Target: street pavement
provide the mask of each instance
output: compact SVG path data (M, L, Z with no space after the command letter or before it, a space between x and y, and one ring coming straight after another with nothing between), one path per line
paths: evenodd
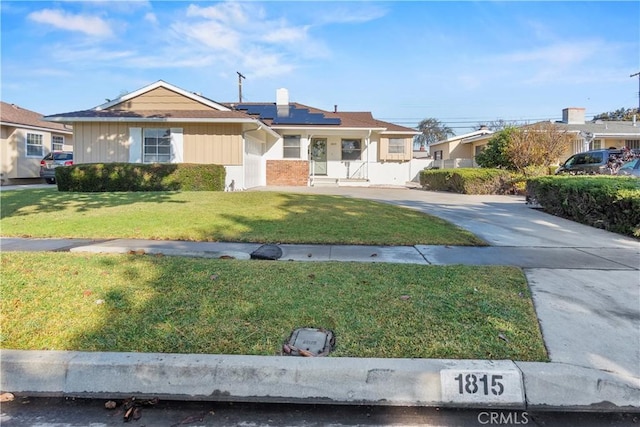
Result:
M283 260L308 261L397 262L423 264L515 265L522 268L527 278L551 363L508 361L469 361L409 359L305 358L278 357L57 352L26 352L2 350L2 391L35 392L45 395L72 394L94 396L137 393L168 396L175 399L262 402L366 404L475 408L556 409L578 411L640 411L640 241L559 218L527 206L523 196L473 196L398 188L316 187L268 188L254 190L338 195L369 199L402 206L446 219L484 239L490 247L408 246L281 245ZM224 254L245 260L260 244L176 242L118 239L108 241L1 238L1 250L65 250L88 253L141 253L218 258ZM462 379L471 376L502 384L499 395L468 393L462 388Z

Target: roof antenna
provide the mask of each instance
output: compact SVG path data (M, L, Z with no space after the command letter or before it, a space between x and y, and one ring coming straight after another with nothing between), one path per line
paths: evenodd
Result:
M242 79L245 79L245 76L239 72L237 72L238 76L238 91L239 103L242 103Z

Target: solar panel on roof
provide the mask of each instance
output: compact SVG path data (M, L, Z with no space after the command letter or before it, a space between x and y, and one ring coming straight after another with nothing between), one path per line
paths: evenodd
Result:
M235 109L246 111L248 114L259 115L259 119L268 119L272 120L273 124L292 124L315 125L340 125L342 121L338 118L326 118L323 113L311 113L307 108L298 108L290 104L287 109L278 109L276 104L238 104Z

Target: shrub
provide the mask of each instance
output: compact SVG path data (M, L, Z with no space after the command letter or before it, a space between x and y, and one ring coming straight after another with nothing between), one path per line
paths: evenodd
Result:
M420 182L423 189L437 191L447 191L465 194L513 194L517 192L517 188L518 176L508 171L500 169L470 168L461 168L457 169L433 170L423 170L420 175Z
M223 166L207 164L164 164L98 163L96 164L80 164L56 168L56 180L59 191L96 192L137 191L224 191L226 172Z
M527 183L527 197L533 199L546 211L552 214L595 227L640 238L640 181L636 178L630 178L610 176L547 176L530 179Z

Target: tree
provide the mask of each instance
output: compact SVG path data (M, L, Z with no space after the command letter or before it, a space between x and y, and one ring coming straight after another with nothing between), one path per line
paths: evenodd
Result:
M510 136L509 143L505 151L506 155L516 171L526 174L527 168L531 166L542 166L547 167L556 162L561 155L566 151L567 147L576 137L567 131L560 128L555 124L551 122L540 122L535 124L517 128Z
M432 144L438 141L444 140L455 135L452 129L442 123L434 118L426 118L419 123L417 128L422 133L415 137L415 142L419 144L421 149L428 145Z
M633 121L633 116L639 113L637 108L621 108L614 111L602 113L594 116L593 121L598 120L625 121Z
M497 133L489 140L486 148L476 156L476 161L481 167L494 168L502 168L516 171L526 174L529 167L547 167L556 161L564 152L569 144L574 140L575 136L550 122L542 122L517 128L509 127Z
M498 119L493 121L478 123L475 128L476 130L480 130L484 127L492 131L496 132L504 130L504 129L517 126L517 122L513 121L509 121L502 119Z
M510 143L512 133L516 131L515 127L510 126L494 134L487 144L486 148L477 155L475 160L481 167L490 168L516 169L510 161L506 153L506 151Z

